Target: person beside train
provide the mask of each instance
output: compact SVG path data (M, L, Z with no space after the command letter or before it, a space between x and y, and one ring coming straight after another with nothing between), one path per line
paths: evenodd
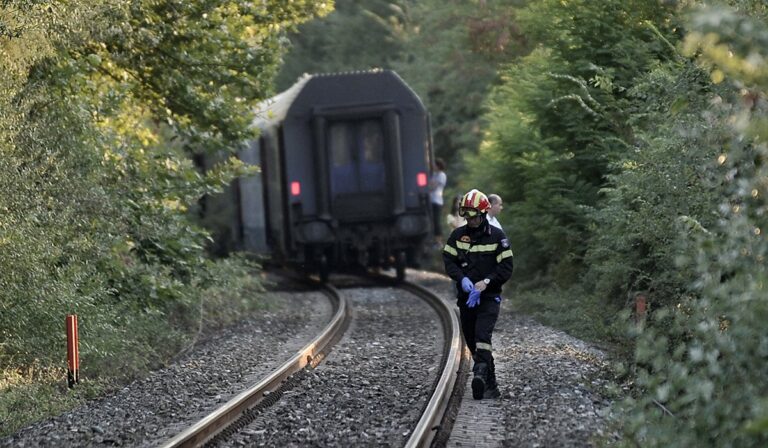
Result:
M433 227L436 247L442 247L442 224L441 226L443 203L444 205L443 195L444 189L447 183L447 176L445 172L445 162L440 157L434 160L434 166L433 173L430 179L429 185L430 195L430 200L433 216Z
M455 282L462 330L465 340L474 360L472 386L473 398L478 399L500 397L496 379L494 359L492 353L492 334L500 311L502 287L511 277L513 270L513 253L504 231L489 224L487 214L491 206L487 196L474 188L462 197L460 205L460 214L467 220L467 224L456 229L451 233L443 249L443 259L446 273Z
M490 224L502 230L503 229L497 218L503 208L503 202L501 198L498 194L490 194L487 196L490 203L490 207L487 214L489 224Z

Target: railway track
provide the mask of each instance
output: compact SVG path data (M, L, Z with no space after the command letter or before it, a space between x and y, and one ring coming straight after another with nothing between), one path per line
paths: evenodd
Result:
M451 417L439 423L439 411L425 418L424 410L446 406L434 391L445 375L438 366L444 365L448 345L443 339L443 324L437 319L432 305L407 291L366 278L348 278L335 284L347 300L353 319L346 332L318 368L301 368L286 381L287 385L248 410L254 420L206 444L222 446L419 446L537 446L592 447L595 437L616 438L604 424L611 400L597 393L607 382L600 372L607 366L605 355L588 344L515 313L511 306L503 308L493 343L497 349L497 373L503 394L500 400L475 400L461 393L472 379L462 356L459 379L447 410ZM43 446L163 446L269 375L315 338L337 313L319 291L306 288L292 280L270 294L269 302L276 305L202 341L177 361L114 392L46 420L39 421L0 440L0 447ZM445 299L452 310L454 285L444 276L426 272L409 272L409 276Z
M263 434L264 430L249 428L254 420L267 409L277 404L286 393L295 394L294 389L302 387L301 375L309 368L317 367L341 339L345 330L349 327L354 314L352 305L338 289L330 285L322 285L322 290L334 304L334 316L318 336L267 377L230 400L222 406L162 445L166 448L200 446L229 446L228 440L242 438L241 432L250 435ZM441 428L449 428L443 422L451 395L457 382L462 347L458 320L453 310L439 297L425 288L409 282L396 283L386 277L367 277L363 278L342 278L338 286L349 289L374 286L407 292L425 302L427 308L438 317L443 342L439 349L439 368L426 368L433 371L431 379L425 387L430 388L419 418L411 429L404 444L408 447L429 446ZM379 391L386 386L371 386ZM362 379L363 384L376 382ZM412 300L399 297L399 301ZM367 324L357 323L357 327ZM237 444L246 443L241 440Z
M265 400L269 395L276 396L285 382L290 376L308 365L315 366L320 362L327 352L343 333L344 329L348 326L350 317L348 304L338 293L336 289L330 286L322 285L323 291L331 299L335 311L331 320L319 335L287 361L261 381L236 396L224 405L164 444L163 447L186 447L201 446L223 432L225 436L235 430L234 426L243 421L248 410L261 403L268 404L272 403L274 399Z

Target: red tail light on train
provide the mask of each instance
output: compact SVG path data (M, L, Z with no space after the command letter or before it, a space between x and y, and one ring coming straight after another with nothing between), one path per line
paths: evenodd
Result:
M301 192L301 186L300 182L296 181L292 182L291 183L291 195L294 196L299 196Z
M420 187L425 187L427 184L427 177L426 173L422 172L418 172L420 173L417 173L417 185Z

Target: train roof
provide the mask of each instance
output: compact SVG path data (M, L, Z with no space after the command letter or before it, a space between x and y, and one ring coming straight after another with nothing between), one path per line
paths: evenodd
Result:
M253 124L260 128L268 127L273 124L281 122L285 117L290 106L303 87L313 75L308 74L304 74L288 89L258 104L256 108L256 117Z
M391 70L374 70L319 74L304 74L288 89L258 104L256 108L256 116L253 125L263 129L275 126L284 121L287 116L295 109L311 105L313 107L321 106L325 103L335 105L342 103L369 102L380 102L391 101L399 97L400 102L407 101L416 104L423 110L424 107L420 99L398 74ZM360 87L373 79L377 80L382 86L386 85L390 89Z

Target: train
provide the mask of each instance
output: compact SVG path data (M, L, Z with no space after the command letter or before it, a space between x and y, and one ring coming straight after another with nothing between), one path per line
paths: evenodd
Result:
M417 266L426 252L433 233L428 184L434 162L429 114L422 101L397 73L390 69L351 72L303 75L291 88L259 104L253 125L260 130L258 139L246 143L237 155L244 163L260 166L258 174L236 180L222 200L207 202L206 213L227 217L218 224L226 230L217 232L220 247L266 257L270 262L300 268L327 281L329 274L359 267L393 269L398 279L404 279L407 266Z

